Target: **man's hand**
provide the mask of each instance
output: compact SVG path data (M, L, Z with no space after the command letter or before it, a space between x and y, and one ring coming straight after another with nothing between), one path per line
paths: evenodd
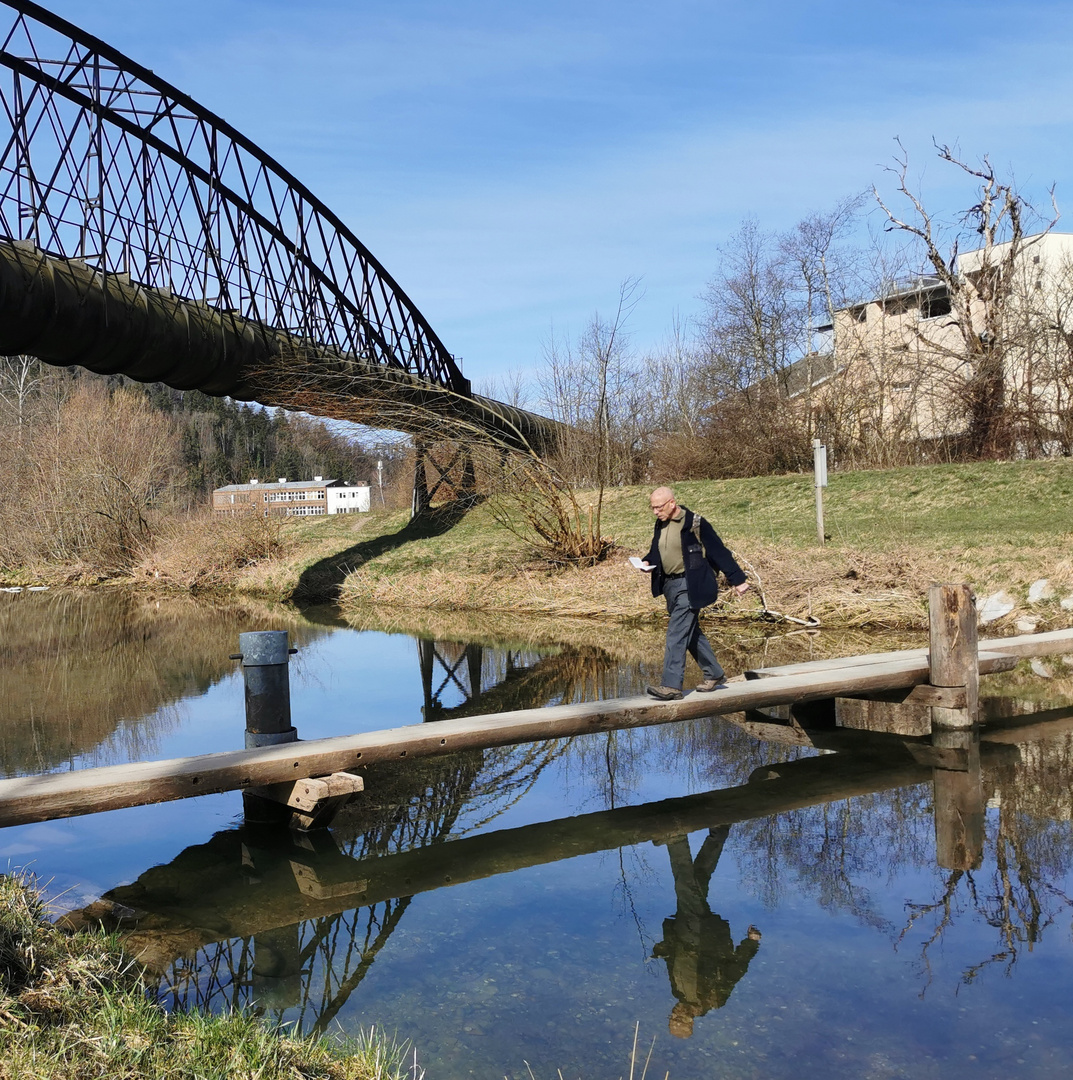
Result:
M740 584L733 586L734 591L739 595L743 595L751 587L747 581Z

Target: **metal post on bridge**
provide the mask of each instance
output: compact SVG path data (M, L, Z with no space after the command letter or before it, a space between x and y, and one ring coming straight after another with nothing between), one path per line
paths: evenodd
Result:
M240 653L232 655L232 659L241 659L245 686L245 710L246 718L245 747L251 749L297 741L297 731L291 724L289 677L289 656L298 650L289 648L287 631L259 631L239 634Z
M288 633L284 631L258 631L239 634L239 652L230 657L242 661L246 723L245 748L252 749L298 741L297 730L291 725L289 674L289 656L296 651L289 648ZM286 805L256 792L243 792L244 817L248 824L275 825L288 821L292 812Z
M246 720L245 745L248 750L290 743L298 740L297 730L291 724L289 676L289 656L298 651L289 647L287 631L261 631L239 634L240 652L230 658L242 660L245 685L245 704ZM338 811L352 795L364 789L362 777L347 772L339 771L326 776L258 786L243 791L244 818L247 825L278 825L286 823L301 831L328 826Z

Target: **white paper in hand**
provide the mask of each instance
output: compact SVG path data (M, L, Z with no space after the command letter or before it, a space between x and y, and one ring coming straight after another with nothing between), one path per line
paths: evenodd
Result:
M632 555L629 559L630 564L634 567L640 570L650 570L655 568L640 558Z

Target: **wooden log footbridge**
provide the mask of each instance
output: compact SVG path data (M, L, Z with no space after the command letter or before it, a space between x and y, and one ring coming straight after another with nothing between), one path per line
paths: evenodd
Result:
M373 764L716 716L744 715L743 728L766 709L846 698L892 700L926 706L931 709L932 745L919 747L919 763L957 768L967 752L959 734L978 725L978 676L1010 670L1021 658L1073 652L1073 629L978 641L974 598L968 586L932 586L930 597L930 648L831 659L748 672L746 680L711 694L692 693L673 703L633 697L492 714L303 742L290 725L285 632L240 635L247 702L247 748L236 751L0 780L0 827L241 789L254 801L280 805L303 829L326 824L339 805L362 789L363 779L353 771ZM843 729L825 733L830 749L876 748L876 733ZM791 719L754 726L754 735L818 743ZM265 652L262 639L272 638Z

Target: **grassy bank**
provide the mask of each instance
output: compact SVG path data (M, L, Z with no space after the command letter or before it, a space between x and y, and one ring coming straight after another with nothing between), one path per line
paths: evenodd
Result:
M817 545L811 476L791 476L678 484L679 500L707 516L749 570L758 589L741 600L727 601L717 612L724 617L756 618L762 605L795 618L817 617L823 626L917 628L926 625L927 585L937 581L970 581L980 597L1005 590L1016 605L994 628L1013 628L1018 620L1035 619L1039 629L1069 624L1073 616L1060 602L1073 594L1073 514L1073 460L991 463L833 474L825 501L828 543ZM486 508L478 507L457 521L432 522L422 530L409 527L403 514L352 523L354 541L325 558L309 558L310 552L351 538L339 535L340 522L303 523L305 539L288 561L250 569L238 587L312 588L341 571L343 602L352 607L368 605L564 615L627 621L653 619L656 609L645 577L629 567L624 556L646 550L652 532L646 487L614 490L605 495L603 533L614 538L620 549L604 564L588 570L555 570L528 555L518 540L497 525ZM1029 604L1028 587L1041 577L1049 580L1053 595Z
M1072 520L1073 460L1062 460L970 464L833 474L825 497L827 545L817 545L811 476L800 475L678 484L679 500L708 516L748 570L757 588L743 599L728 601L712 612L717 618L754 619L765 607L796 619L816 618L824 627L920 628L926 624L926 586L935 581L970 581L981 598L1002 589L1015 604L995 629L1035 620L1039 629L1069 624L1073 616L1060 602L1073 594ZM486 505L461 513L450 507L438 508L428 520L411 523L405 510L277 522L199 519L174 528L123 581L190 590L221 589L278 600L310 601L338 596L353 610L372 603L383 609L422 609L591 618L623 622L659 620L645 577L627 565L625 556L646 551L652 530L646 486L605 492L602 532L619 545L608 561L591 569L555 569L526 551L522 542L497 524ZM100 579L71 567L39 567L16 576L10 583L92 583ZM1053 595L1030 604L1027 589L1039 579L1048 578ZM580 493L583 510L595 497Z
M161 1080L202 1077L256 1077L260 1080L396 1080L413 1075L392 1043L370 1038L346 1045L289 1037L246 1015L168 1014L148 998L135 968L103 933L66 934L50 924L35 889L15 876L0 876L0 1078L8 1080L80 1080L92 1077L122 1077L126 1080Z

